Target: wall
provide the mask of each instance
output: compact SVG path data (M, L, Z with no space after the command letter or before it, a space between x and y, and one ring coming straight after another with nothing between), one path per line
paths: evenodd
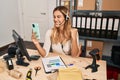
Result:
M24 32L22 31L23 25L23 21L22 21L23 19L21 13L22 15L22 5L20 5L20 2L22 1L16 0L11 0L13 1L9 0L2 0L0 3L0 13L1 11L0 16L0 29L1 27L0 32L0 47L4 46L13 42L14 41L12 37L12 30L14 29L22 36L24 36ZM56 6L56 0L52 1L54 0L48 0L49 6L48 4L49 16L48 22L49 20L49 25L47 25L51 28L53 25L53 16L52 12L53 10Z
M14 29L18 31L19 33L19 24L18 9L18 4L17 0L1 0L0 3L0 29L1 27L0 32L0 47L5 46L5 45L10 43L13 42L12 34L12 30Z
M49 2L48 6L49 10L48 8L49 12L48 10L49 14L49 26L50 28L53 27L53 22L54 24L53 19L53 10L56 6L56 0L48 0L48 4Z

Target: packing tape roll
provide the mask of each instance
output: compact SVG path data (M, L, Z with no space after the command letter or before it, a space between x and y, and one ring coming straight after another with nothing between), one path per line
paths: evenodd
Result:
M4 72L5 70L6 65L4 61L5 60L0 59L0 73Z
M11 70L7 73L9 73L9 75L17 79L19 79L22 75L22 73L16 70Z

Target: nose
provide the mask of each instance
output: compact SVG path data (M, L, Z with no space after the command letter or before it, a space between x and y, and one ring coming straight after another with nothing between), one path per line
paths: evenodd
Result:
M55 23L57 20L57 18L54 18Z

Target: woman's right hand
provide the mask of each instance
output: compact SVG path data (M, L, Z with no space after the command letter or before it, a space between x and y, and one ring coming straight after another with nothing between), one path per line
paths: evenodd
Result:
M31 38L34 44L39 43L39 41L36 37L34 32L32 30L32 37Z
M42 57L45 57L46 53L45 51L40 44L40 43L36 36L34 32L32 30L32 34L31 38L38 51Z

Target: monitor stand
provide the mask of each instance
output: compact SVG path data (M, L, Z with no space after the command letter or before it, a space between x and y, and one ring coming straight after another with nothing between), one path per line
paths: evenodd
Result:
M30 63L24 62L25 57L24 59L23 56L19 48L16 50L17 59L16 64L19 65L24 66L28 66L29 64Z

